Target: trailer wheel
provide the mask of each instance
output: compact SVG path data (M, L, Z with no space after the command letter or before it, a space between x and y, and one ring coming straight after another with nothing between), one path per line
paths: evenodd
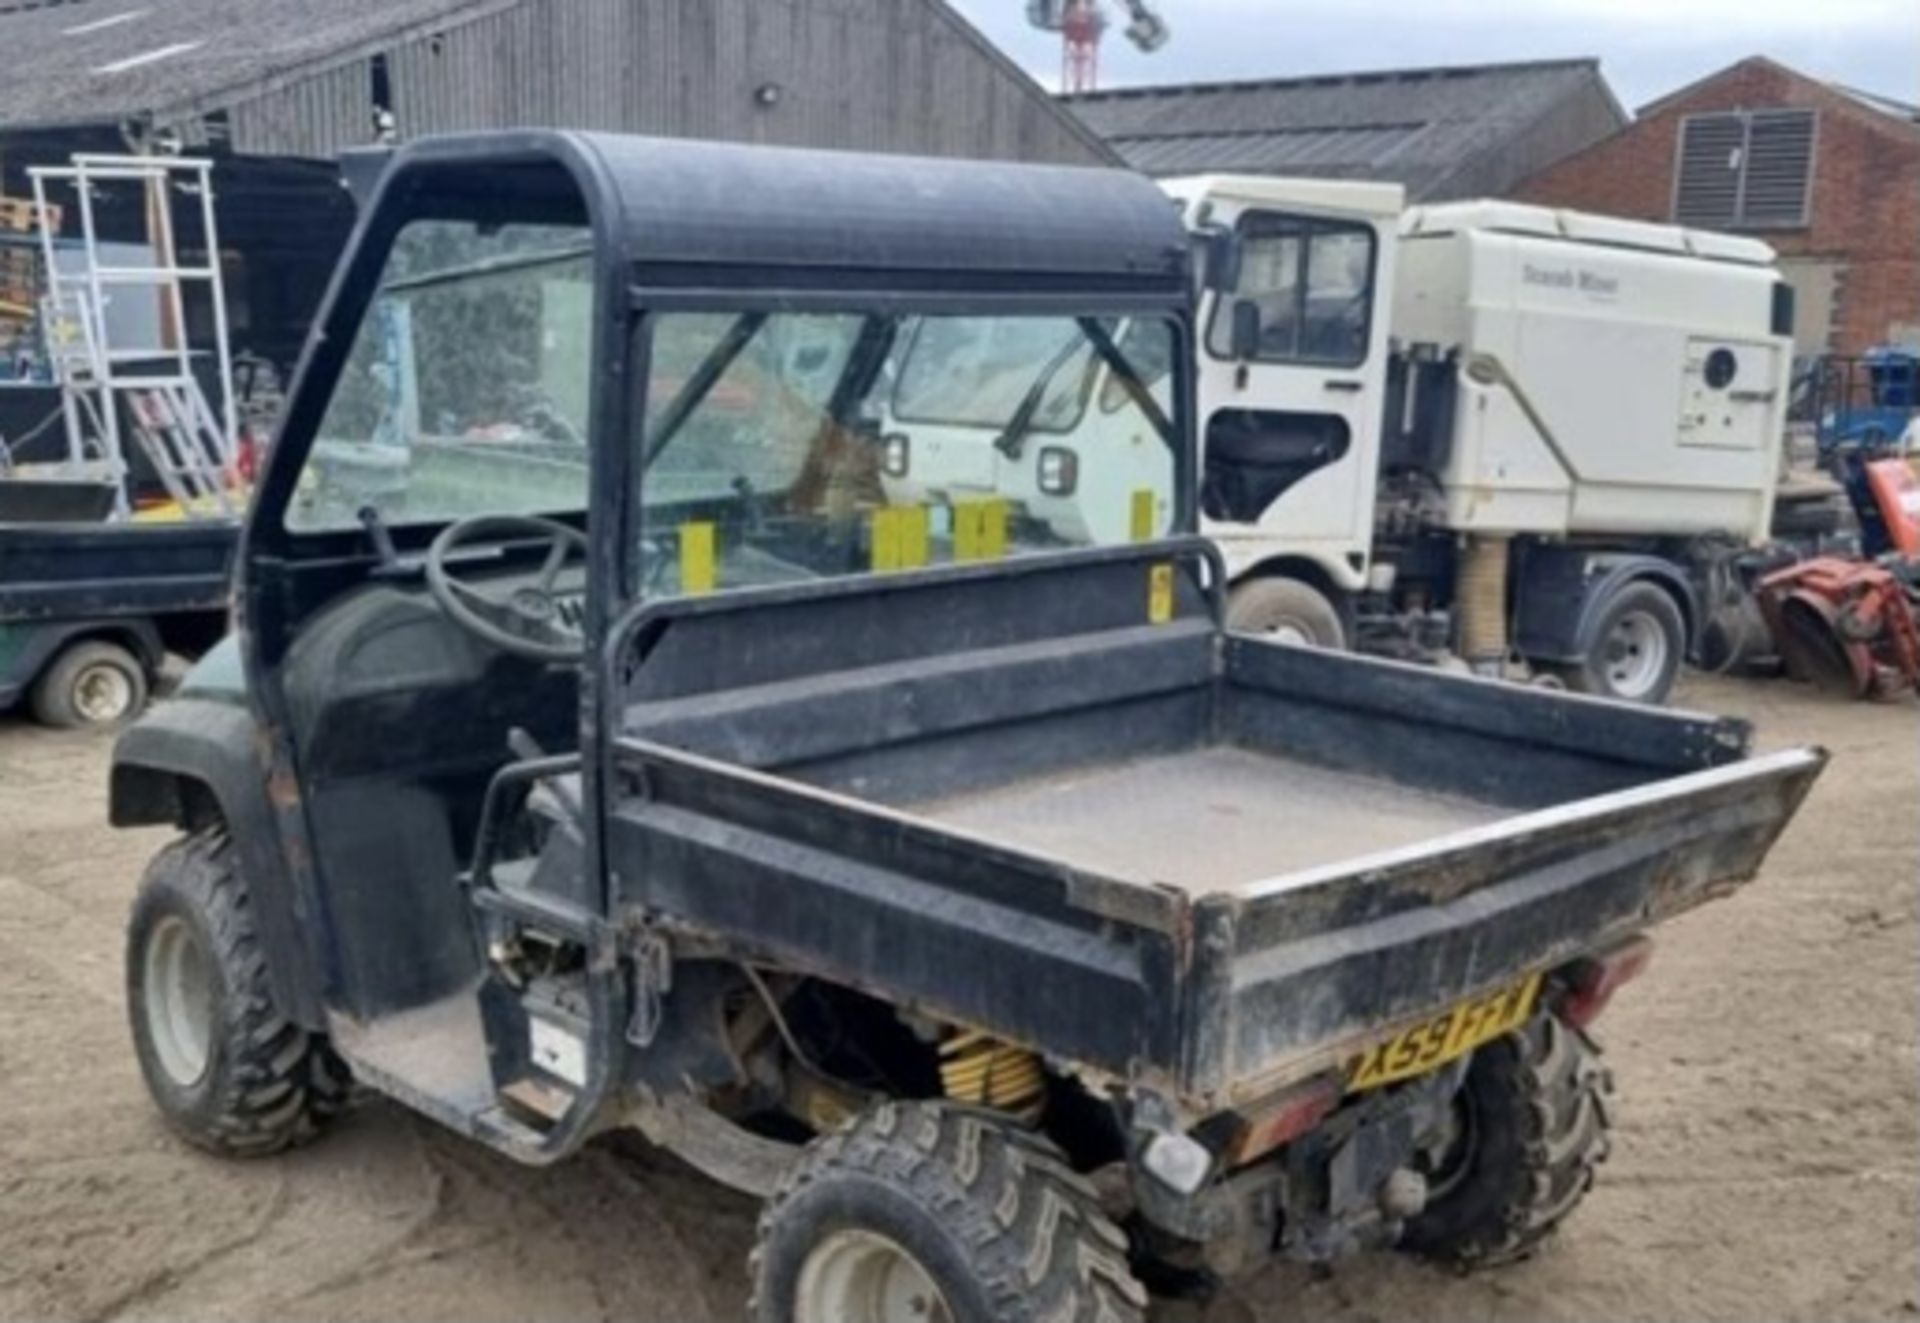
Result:
M1347 646L1346 629L1336 605L1316 588L1298 579L1276 576L1250 579L1231 590L1226 621L1230 629L1270 637L1279 641L1343 651Z
M150 689L144 667L130 651L116 644L96 639L79 641L63 649L35 680L31 693L31 708L36 718L45 725L60 728L112 729L133 718L144 706Z
M1595 628L1593 646L1583 661L1558 669L1570 687L1586 693L1653 705L1667 701L1687 651L1686 621L1672 595L1656 584L1643 580L1627 583L1607 601Z
M129 922L125 985L136 1055L150 1093L169 1126L195 1145L226 1156L263 1156L307 1140L344 1105L350 1085L346 1068L323 1039L293 1024L276 1008L262 952L254 932L250 900L226 832L214 828L183 837L161 848L144 876Z
M811 1145L762 1212L752 1266L754 1293L750 1314L755 1323L1033 1323L1058 1319L1143 1323L1148 1296L1127 1267L1125 1235L1102 1213L1096 1191L1043 1140L977 1113L924 1103L884 1103Z
M1451 1135L1428 1160L1429 1199L1425 1210L1407 1223L1400 1242L1403 1249L1465 1269L1511 1263L1527 1257L1577 1208L1609 1150L1611 1076L1599 1063L1597 1045L1550 1013L1540 1013L1521 1030L1478 1050L1457 1099Z

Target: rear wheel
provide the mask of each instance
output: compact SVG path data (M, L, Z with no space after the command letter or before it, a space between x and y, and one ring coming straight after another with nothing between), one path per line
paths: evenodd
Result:
M34 683L31 694L32 712L41 723L58 728L112 729L131 719L144 707L149 691L145 669L132 653L116 644L100 640L86 640L69 645L45 668Z
M1281 576L1250 579L1233 589L1228 604L1227 625L1234 630L1266 636L1278 641L1343 651L1347 645L1345 625L1335 604L1316 588L1300 580Z
M1102 1213L1096 1191L1039 1138L977 1113L935 1105L886 1103L812 1144L763 1211L753 1261L755 1323L1091 1323L1143 1323L1147 1296L1127 1267L1125 1235Z
M1675 683L1686 652L1686 621L1672 595L1652 582L1640 581L1626 584L1605 604L1595 630L1593 643L1585 660L1558 670L1570 687L1590 694L1655 705L1665 702Z
M149 867L134 906L128 933L126 984L133 1039L143 1077L164 1118L183 1138L226 1156L271 1154L311 1137L344 1102L349 1086L346 1069L322 1039L293 1024L277 1008L254 929L250 897L235 867L232 845L221 831L202 831L164 846Z
M1583 1199L1609 1149L1611 1078L1598 1061L1598 1048L1582 1033L1543 1011L1519 1031L1478 1050L1456 1101L1451 1131L1427 1158L1429 1199L1425 1210L1406 1224L1401 1248L1467 1269L1523 1260L1547 1239Z

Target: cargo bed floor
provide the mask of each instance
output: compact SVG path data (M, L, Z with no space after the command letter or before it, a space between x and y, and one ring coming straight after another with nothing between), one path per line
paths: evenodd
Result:
M915 806L913 811L955 828L1121 879L1171 884L1197 894L1224 890L1295 870L1325 865L1496 821L1504 815L1494 806L1453 799L1230 746L1221 746L1029 779Z

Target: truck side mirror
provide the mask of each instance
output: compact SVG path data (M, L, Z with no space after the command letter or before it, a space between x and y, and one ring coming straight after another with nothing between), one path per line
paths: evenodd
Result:
M1224 227L1214 226L1203 231L1200 256L1203 268L1201 274L1204 288L1228 294L1237 288L1240 280L1241 250L1238 235L1232 230Z
M1233 359L1244 362L1257 357L1261 334L1261 318L1258 304L1250 299L1240 299L1233 303L1231 311L1231 330L1230 353Z

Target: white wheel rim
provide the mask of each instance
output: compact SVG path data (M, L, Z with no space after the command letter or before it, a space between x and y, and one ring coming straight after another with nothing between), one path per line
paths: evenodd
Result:
M1609 688L1614 694L1628 698L1639 698L1652 691L1667 667L1669 645L1665 630L1653 615L1644 611L1629 611L1615 623L1605 642L1604 665Z
M1266 631L1266 636L1277 641L1298 646L1312 646L1315 642L1311 635L1300 626L1290 621L1276 623Z
M196 931L182 918L167 915L158 922L148 936L143 971L144 1014L149 1037L160 1066L174 1082L185 1088L194 1085L204 1074L209 1064L215 993L213 971L205 949Z
M952 1323L953 1316L946 1299L922 1265L896 1241L872 1231L849 1229L832 1233L813 1248L802 1267L795 1290L795 1323Z
M88 722L103 724L115 722L126 716L133 703L133 685L125 673L117 666L102 662L87 666L75 677L71 691L74 710Z

